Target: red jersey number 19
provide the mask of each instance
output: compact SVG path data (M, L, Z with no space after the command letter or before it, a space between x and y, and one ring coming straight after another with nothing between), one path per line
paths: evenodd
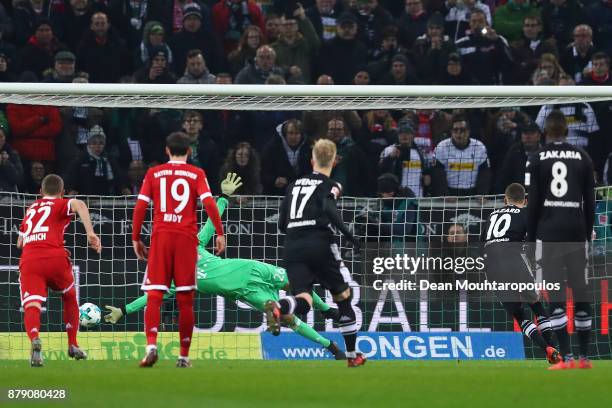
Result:
M178 202L178 205L173 210L176 214L181 213L188 203L190 198L190 192L189 183L185 179L179 178L173 181L170 187L170 195L174 201ZM160 211L165 213L167 210L167 179L163 176L160 180ZM179 194L179 187L182 187L182 192Z

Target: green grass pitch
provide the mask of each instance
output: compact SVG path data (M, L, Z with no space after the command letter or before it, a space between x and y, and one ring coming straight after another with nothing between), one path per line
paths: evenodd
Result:
M369 361L364 368L348 369L345 362L327 361L195 361L192 369L176 369L173 361L161 361L152 369L138 369L136 361L47 361L45 367L38 369L29 368L27 361L5 361L0 361L0 406L101 407L147 408L154 407L311 407L430 407L555 407L605 407L610 403L610 380L612 376L612 361L595 361L593 370L546 371L547 363L540 361L434 361L403 361L395 362ZM9 388L66 389L69 396L62 402L45 401L18 403L7 399L6 393Z

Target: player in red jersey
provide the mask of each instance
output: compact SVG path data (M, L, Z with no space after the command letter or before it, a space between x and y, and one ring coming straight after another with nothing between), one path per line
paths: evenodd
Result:
M170 159L167 163L150 168L145 176L133 214L133 228L132 237L134 250L138 259L143 260L149 255L147 269L142 287L147 293L147 305L145 311L145 333L147 337L146 355L140 363L140 367L152 367L157 360L156 338L160 319L163 296L174 279L179 315L180 354L176 367L187 367L191 365L188 356L194 324L193 299L196 286L197 236L197 200L201 201L217 232L216 249L217 256L225 250L225 241L221 219L203 170L186 162L191 153L190 143L187 135L181 132L174 132L167 137L165 150ZM149 202L153 202L153 228L149 252L139 236Z
M82 200L63 198L64 184L60 176L51 173L42 180L41 193L43 197L30 205L20 226L17 247L23 250L20 260L20 283L21 303L24 310L24 321L26 332L32 343L31 367L42 367L41 341L39 337L40 323L41 303L46 301L48 287L62 293L64 322L68 336L68 355L78 360L86 358L86 354L78 348L77 335L79 320L79 311L74 284L74 279L68 251L64 247L64 230L77 213L85 228L89 245L100 254L101 250L100 239L94 232L87 206Z

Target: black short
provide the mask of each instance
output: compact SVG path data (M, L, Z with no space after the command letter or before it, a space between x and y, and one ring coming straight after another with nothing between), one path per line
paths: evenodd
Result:
M522 283L533 284L535 279L530 266L525 255L522 250L522 244L509 243L505 244L499 244L486 249L485 265L487 280L502 283ZM535 291L524 291L520 292L513 290L504 291L500 290L495 292L496 295L501 302L519 302L524 301L532 303L538 299L538 293Z
M330 291L333 296L343 292L349 287L350 273L341 258L337 244L328 244L307 247L291 245L285 248L284 256L287 273L293 295L312 291L313 284L318 283Z
M536 250L536 254L541 251L541 255L538 262L541 266L542 270L542 279L550 283L560 283L563 288L565 281L573 291L574 301L589 301L587 281L587 249L586 242L537 242L541 249ZM563 301L563 299L554 299L556 300ZM566 293L563 289L561 292Z

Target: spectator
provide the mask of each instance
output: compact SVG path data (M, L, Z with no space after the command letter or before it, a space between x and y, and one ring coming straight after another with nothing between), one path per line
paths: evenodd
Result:
M148 64L134 74L134 81L137 83L162 84L171 84L176 83L176 75L169 69L168 58L168 49L162 46L154 46L149 48L150 54Z
M337 20L337 16L341 8L341 3L336 0L316 0L316 4L306 10L306 15L312 23L319 37L323 41L328 41L336 37Z
M319 57L320 73L326 74L331 76L336 84L350 84L357 69L367 62L368 54L368 50L365 44L357 39L357 19L351 12L344 12L337 18L337 36L333 39L326 42L323 46Z
M415 69L409 61L407 57L402 54L397 54L392 58L390 71L378 82L383 85L414 85L419 84L415 74Z
M272 47L265 45L258 48L253 64L247 64L238 74L235 79L235 84L264 84L270 74L276 74L284 77L284 73L282 69L276 65L276 52Z
M26 161L41 161L49 165L55 161L55 141L62 129L62 122L58 108L49 106L22 105L12 104L8 104L6 110L7 116L12 134L12 147L19 152L22 159Z
M293 77L301 77L306 84L310 84L312 79L312 66L319 49L321 42L308 18L305 15L304 9L300 6L295 10L293 18L284 17L281 21L281 27L279 39L271 45L276 52L277 57L276 62L285 72L289 72Z
M165 40L165 32L163 26L158 21L151 21L147 23L142 31L142 39L138 47L136 55L136 67L141 67L149 64L151 53L151 47L162 47L166 49L168 64L172 65L174 62L172 52ZM133 47L130 49L134 49L137 47Z
M541 56L545 54L551 54L557 57L557 45L554 38L543 39L542 34L542 23L540 18L536 15L525 16L523 20L522 34L521 38L514 41L510 45L515 65L513 72L513 84L522 85L529 83L531 73L535 70Z
M10 64L10 60L7 54L0 51L0 82L15 82L17 78L15 74L13 73L11 68L9 64Z
M368 214L368 222L379 224L379 231L374 231L381 241L396 241L400 243L407 241L414 241L417 234L418 214L416 201L412 199L411 192L401 188L399 180L395 174L386 173L377 178L377 194L383 200L380 200L381 207L379 214Z
M368 71L366 70L360 70L354 76L352 84L357 85L369 85L370 83L370 75Z
M406 111L403 117L398 121L409 121L415 130L414 142L425 159L425 166L430 167L434 165L435 161L433 155L433 151L436 145L445 137L451 126L452 114L439 110L431 110L423 109L414 111L410 110Z
M397 141L397 124L391 114L388 110L372 110L365 114L363 120L364 126L360 132L354 132L355 136L354 138L358 145L363 148L369 158L368 162L374 163L378 161L381 153L383 149Z
M213 23L214 31L223 40L225 55L237 48L240 39L247 26L254 25L258 26L263 33L265 30L264 17L261 9L254 0L220 0L212 8Z
M445 18L445 32L455 41L463 37L468 36L473 29L469 23L471 15L477 10L481 11L485 20L484 25L491 26L492 23L490 7L479 0L466 0L462 1L454 0L448 0L446 3L448 8L449 8Z
M41 82L54 83L71 83L76 75L75 69L76 63L76 57L71 51L60 51L55 56L54 70L46 74Z
M455 48L450 38L444 34L444 21L442 16L438 13L434 13L427 21L426 33L420 36L416 39L412 48L412 54L417 62L417 76L425 83L438 83L446 76L448 59L450 54L454 52Z
M17 54L17 50L13 42L14 41L7 41L5 33L0 29L0 53L4 54L8 60L12 62L16 62Z
M523 24L526 17L533 17L539 20L539 10L534 0L532 4L530 0L509 0L506 4L499 6L495 9L495 14L493 20L493 25L496 29L498 33L511 42L521 39L523 30Z
M190 50L187 55L187 60L185 74L176 82L180 84L212 84L216 83L216 76L210 73L206 65L206 62L200 50Z
M590 2L585 9L588 20L594 32L594 41L598 49L612 56L612 0L595 0Z
M492 172L496 174L504 159L508 151L516 142L520 140L521 130L531 119L517 107L503 107L496 113L491 116L487 131L485 131L482 140L486 147L491 166Z
M597 52L592 56L589 64L591 68L587 75L583 77L579 85L612 85L612 79L610 76L610 58L605 52Z
M471 12L469 20L471 33L467 36L457 40L456 45L458 52L462 57L464 69L470 73L479 85L489 85L502 84L510 80L509 74L512 70L513 64L511 53L507 42L504 37L499 36L493 28L489 27L483 11L479 9L475 9Z
M585 24L582 24L575 27L573 31L574 41L567 46L561 54L560 62L565 71L571 76L576 83L580 82L585 74L587 75L591 68L590 64L591 58L595 52L595 48L592 41L593 33L591 27Z
M18 153L12 149L10 145L6 143L6 127L0 127L0 191L18 192L23 182L23 169L20 157Z
M266 42L261 30L258 26L252 25L246 28L243 33L237 49L233 50L228 56L228 61L230 73L235 77L248 63L253 61L256 55L257 49Z
M27 43L34 33L35 34L37 22L46 18L44 7L42 4L36 4L40 6L35 8L32 0L14 0L13 2L12 17L14 32L15 43L20 47ZM35 3L42 3L40 0ZM8 2L4 2L5 5Z
M382 42L382 34L384 27L391 25L393 22L393 18L386 9L380 5L378 0L357 0L357 16L359 28L359 37L366 45L369 50L373 50Z
M595 162L601 153L592 150L594 139L598 134L599 128L594 111L589 103L583 102L584 103L549 105L545 105L541 107L536 119L537 124L544 133L544 127L546 119L552 110L559 110L564 114L567 124L567 135L566 142L573 145L586 149L589 153Z
M343 186L343 194L349 196L367 196L371 194L370 185L370 177L372 174L369 169L370 165L367 160L367 156L348 134L344 121L340 119L331 119L328 123L328 131L326 137L335 143L337 148L337 153L336 164L332 172L331 177Z
M91 25L90 29L84 36L77 50L77 69L89 73L89 82L104 83L111 83L118 82L122 75L129 72L131 64L125 44L121 38L111 28L107 15L101 12L97 12L91 18Z
M529 156L539 150L541 146L541 135L540 128L534 122L530 122L523 125L520 131L520 140L514 143L506 153L500 168L497 174L496 193L501 194L509 184L514 183L525 184L525 175L526 163Z
M65 13L55 16L53 22L57 32L58 37L67 45L69 49L73 51L77 49L79 44L89 30L91 25L92 9L89 4L89 0L71 0L66 7Z
M430 17L423 5L422 0L405 0L405 6L397 24L401 27L400 34L400 42L402 46L408 49L412 48L416 39L426 33L428 22Z
M24 192L31 194L41 194L41 188L42 180L47 174L44 164L40 162L35 161L31 163L27 179L25 185Z
M155 21L163 16L162 1L150 0L111 0L107 2L108 4L108 14L112 24L118 31L126 43L130 50L137 49L143 38L150 22ZM160 23L156 23L160 25L162 34L165 30Z
M138 194L145 176L147 168L144 162L140 160L133 160L129 165L127 175L130 194L134 195ZM206 177L209 177L208 173Z
M170 39L169 45L172 50L175 60L175 66L176 72L184 72L187 54L191 49L200 49L205 57L209 68L214 73L221 71L225 64L224 57L218 38L209 26L204 26L202 23L203 18L201 9L196 3L186 5L183 11L183 28Z
M156 19L161 22L168 34L168 38L169 38L178 33L183 29L183 26L185 15L189 10L186 8L192 6L200 11L202 24L206 27L212 27L212 18L210 9L205 3L211 4L214 0L166 0L164 1L154 1L154 3L161 3L157 6L162 8Z
M446 65L445 71L437 82L442 85L472 85L476 83L476 80L471 73L466 71L461 58L459 54L455 53L450 53Z
M271 44L277 40L280 32L280 24L281 16L274 13L267 13L266 17L265 26L265 36L262 41L255 49L267 42ZM261 34L261 29L256 26L259 30ZM249 28L254 26L248 26Z
M5 6L0 4L0 38L7 36L12 37L14 29L13 21L10 16L7 12Z
M60 50L67 48L60 43L54 35L50 21L46 20L41 20L34 25L34 33L30 38L25 46L21 50L19 59L20 71L30 71L36 74L39 79L43 77L46 70L53 67L54 59L55 54Z
M470 127L467 118L461 115L455 115L452 120L451 137L443 140L435 147L434 154L436 164L432 174L432 187L434 196L448 195L455 196L460 196L489 193L491 174L487 152L483 143L476 139L470 137Z
M284 195L287 185L302 176L310 172L311 168L311 147L306 142L302 129L302 125L300 121L296 119L290 119L277 126L277 133L278 137L273 138L266 146L263 151L262 158L262 171L263 193L273 195Z
M240 142L230 149L222 166L219 177L222 178L229 172L237 173L242 179L243 184L240 190L240 195L258 195L262 193L263 188L261 183L260 174L261 169L259 156L255 149L254 150L248 142Z
M541 15L543 23L544 38L552 37L555 38L556 42L560 48L572 41L572 32L576 26L586 22L586 18L582 10L583 6L578 0L551 0L543 4Z
M398 143L386 147L381 153L379 161L380 173L391 173L396 176L400 183L400 187L407 192L407 196L422 197L424 193L423 189L431 184L431 179L426 167L425 161L420 151L414 142L415 131L411 123L407 121L404 121L399 123L398 132Z
M218 190L217 185L217 178L219 167L217 159L219 155L216 145L208 133L203 131L204 128L203 117L199 111L189 110L183 114L182 126L190 141L191 153L189 159L189 163L204 169L207 175L211 188L215 194Z
M128 186L126 176L113 159L107 158L105 153L106 139L104 132L100 126L95 126L90 129L86 151L81 153L78 157L73 160L64 176L65 184L69 195L109 195L132 194Z
M538 85L542 79L548 79L552 80L555 85L560 83L561 76L566 74L554 54L545 53L541 56L537 67L533 73L531 77L531 81L534 85Z
M382 41L379 47L370 53L370 61L367 67L368 72L371 74L375 81L379 81L384 76L388 73L391 67L391 61L394 56L398 54L405 54L404 49L399 46L398 37L398 29L394 26L388 26L384 28L382 35Z

